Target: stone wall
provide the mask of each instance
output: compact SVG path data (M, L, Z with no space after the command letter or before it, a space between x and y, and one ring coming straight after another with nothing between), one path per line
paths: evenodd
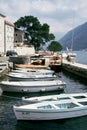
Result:
M9 62L13 62L13 64L26 64L30 63L30 56L13 56L9 57Z
M18 54L19 55L30 55L35 54L35 50L33 46L29 47L24 46L22 47L15 47L14 49Z

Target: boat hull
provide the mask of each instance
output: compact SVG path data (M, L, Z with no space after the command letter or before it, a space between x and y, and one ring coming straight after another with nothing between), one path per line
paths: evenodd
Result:
M25 74L36 75L36 74L38 75L42 74L43 75L47 74L46 75L48 74L53 75L54 73L54 71L53 70L39 69L15 69L17 70L12 70L13 73L21 73Z
M49 96L47 96L48 97L48 101L44 100L39 103L34 103L26 105L17 106L13 106L13 108L15 115L18 121L19 120L37 120L35 121L41 120L39 121L46 120L58 120L63 119L74 118L78 117L85 116L87 115L87 93L83 94L85 93L81 93L79 94L62 94L58 95L58 97L57 99L57 95L53 95L53 98L57 100L53 101L49 101ZM45 98L47 97L45 96L46 97L42 97Z
M47 66L43 65L37 65L25 64L15 64L16 67L23 68L38 69L47 69Z
M6 75L9 77L9 80L20 81L43 81L41 80L45 81L50 80L54 80L56 77L56 75L45 75L47 74L43 75L30 75L18 73L10 73Z
M30 97L29 98L28 97L26 98L26 97L22 97L22 100L31 103L47 102L47 101L50 101L51 102L51 101L57 101L58 100L58 101L62 101L67 99L68 100L74 99L75 100L75 96L77 98L76 100L79 100L80 99L80 101L81 101L86 98L87 101L87 93L74 93L74 94L57 94L58 95L36 96L36 97ZM80 99L81 97L82 99ZM83 98L82 98L83 97Z
M26 84L26 82L24 83L19 82L18 84L13 82L15 84L7 84L5 83L4 85L3 81L0 85L3 92L23 92L21 93L27 92L25 93L34 92L41 92L56 91L63 91L64 89L65 83L59 83L61 84L54 83L56 84L52 83L54 84L47 83L49 84L42 82L42 85L41 83L37 83L37 82L36 80L34 84L33 82L29 84L30 83Z
M49 111L45 110L47 111L39 110L40 111L36 110L31 110L33 109L29 110L24 109L26 110L17 109L15 106L13 107L15 115L18 121L19 120L34 120L38 121L45 120L56 120L65 119L78 117L85 116L87 115L87 107L82 109L73 109L69 110L71 109L63 111L61 110L50 110L52 111L48 110Z
M16 77L8 76L9 78L9 80L14 81L45 81L50 80L48 81L55 80L55 77L47 77L43 78L45 77L39 78L41 77L37 78L35 78L31 77L33 78L28 77L24 78L25 77Z

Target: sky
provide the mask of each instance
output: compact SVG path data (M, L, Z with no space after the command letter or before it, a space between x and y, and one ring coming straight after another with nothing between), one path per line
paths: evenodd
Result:
M4 15L5 15L7 20L13 23L17 21L20 17L28 16L33 15L31 16L37 17L41 24L46 23L50 26L50 33L53 33L55 36L57 40L61 39L67 32L76 27L86 22L87 22L87 0L0 0L0 13Z

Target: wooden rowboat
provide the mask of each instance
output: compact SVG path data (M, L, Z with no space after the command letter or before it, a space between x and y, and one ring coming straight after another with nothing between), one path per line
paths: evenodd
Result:
M16 67L25 68L38 69L47 69L47 66L43 65L37 65L25 64L15 64Z
M67 98L63 99L64 100L59 100L59 98L54 101L48 101L37 103L25 105L17 106L13 106L13 109L17 120L34 120L35 121L39 120L37 121L46 120L56 120L72 118L84 116L87 116L87 92L86 95L80 94L82 95L73 95L71 96L67 94L66 95ZM62 94L61 96L60 94L60 98L63 98Z

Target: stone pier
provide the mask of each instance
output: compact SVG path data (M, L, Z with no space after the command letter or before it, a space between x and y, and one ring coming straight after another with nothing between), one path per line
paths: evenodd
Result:
M68 70L67 71L79 76L85 78L87 78L87 65L82 64L74 62L72 63L73 62L69 62L65 60L62 62L62 67L64 70Z

